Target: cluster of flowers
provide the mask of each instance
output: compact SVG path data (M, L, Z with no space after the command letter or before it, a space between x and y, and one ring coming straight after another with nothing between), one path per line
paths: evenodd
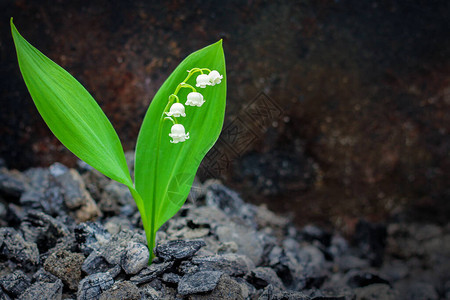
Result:
M186 133L184 126L172 118L186 117L185 107L179 100L177 94L181 88L189 88L193 91L187 95L187 100L184 105L201 107L205 102L202 94L198 92L195 88L186 82L193 74L200 72L196 79L196 87L203 88L207 86L213 86L217 84L220 84L223 77L218 71L204 68L195 68L188 71L188 75L185 80L178 85L174 93L169 96L169 102L164 111L165 117L174 123L168 136L172 138L171 143L177 143L186 141L189 137L189 132ZM208 74L204 74L203 72L208 72ZM170 105L169 111L167 111ZM174 100L175 102L171 104Z

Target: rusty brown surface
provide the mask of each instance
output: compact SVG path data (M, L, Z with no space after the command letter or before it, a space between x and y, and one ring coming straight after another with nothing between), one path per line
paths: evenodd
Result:
M69 1L10 1L2 5L1 47L2 71L0 151L8 166L20 169L59 161L72 166L76 160L51 134L37 113L20 77L7 24L10 16L14 16L16 26L28 40L80 80L100 104L118 132L126 150L133 150L142 119L151 99L164 80L182 59L191 52L223 37L228 69L227 127L239 117L241 127L249 128L249 143L242 151L223 135L216 149L226 158L218 171L214 169L217 158L204 161L202 176L217 176L243 193L245 197L295 214L297 223L320 220L346 226L359 216L379 219L406 207L417 207L428 215L445 218L449 211L450 87L449 58L450 41L446 27L449 8L446 1L417 1L413 4L397 1L364 2L358 1L206 1L169 1L157 4L146 1ZM282 113L260 127L247 106L262 93L276 104Z

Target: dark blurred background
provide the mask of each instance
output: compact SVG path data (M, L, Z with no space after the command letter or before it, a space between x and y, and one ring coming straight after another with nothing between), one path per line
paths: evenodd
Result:
M35 166L46 166L56 161L75 167L77 159L55 139L38 114L21 78L10 33L9 18L14 17L15 24L25 38L72 74L91 92L115 127L127 151L133 150L141 122L151 99L165 79L183 58L192 52L222 38L227 62L228 88L226 120L221 138L204 160L199 171L199 179L219 178L242 194L246 199L294 215L296 223L318 222L346 228L352 226L360 216L376 221L392 217L447 222L450 214L450 137L450 54L449 1L363 1L359 0L259 1L70 1L2 0L0 6L1 61L0 68L0 156L9 168L24 169Z

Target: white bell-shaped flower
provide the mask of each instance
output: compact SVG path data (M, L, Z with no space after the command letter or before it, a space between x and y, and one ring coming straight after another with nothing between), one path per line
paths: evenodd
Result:
M166 112L166 115L170 117L171 116L176 117L180 117L180 116L184 117L186 116L185 112L185 108L183 104L179 103L175 102L177 103L173 103L171 107L169 112Z
M192 92L187 95L187 100L185 104L186 105L192 106L196 106L201 107L205 102L201 93L196 92Z
M223 79L223 75L219 75L221 74L217 71L216 70L212 70L209 74L208 76L210 84L210 85L215 86L213 85L219 84L221 83L221 79Z
M201 74L197 76L196 81L196 86L199 87L204 88L208 85L210 85L210 82L209 75L203 74Z
M181 124L174 124L171 128L171 133L169 133L169 135L173 140L169 141L172 143L176 143L183 142L188 139L189 139L189 133L185 133L185 129L183 125Z

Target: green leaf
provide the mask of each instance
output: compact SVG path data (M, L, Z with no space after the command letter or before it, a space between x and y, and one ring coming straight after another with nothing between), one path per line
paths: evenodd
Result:
M120 140L111 124L96 102L81 84L66 71L48 58L24 39L16 29L11 18L11 29L16 49L20 69L26 85L39 112L50 129L63 144L78 157L105 175L132 188L133 186Z
M136 189L143 199L147 217L150 223L152 238L159 228L179 210L186 200L199 165L203 158L216 141L222 128L225 110L226 92L226 78L225 61L222 46L222 41L220 41L191 54L178 66L164 83L155 96L147 112L140 131L136 148L135 171L135 179ZM170 143L171 139L168 135L173 124L169 121L164 121L161 126L160 120L169 98L176 88L187 76L187 71L195 68L207 68L211 70L217 70L223 77L221 84L196 89L203 95L206 102L200 107L186 106L186 117L177 118L190 134L190 139L177 144ZM188 89L181 89L179 95L181 103L185 104L187 94L192 91ZM194 75L186 82L194 86L196 76ZM148 241L151 249L153 241Z

